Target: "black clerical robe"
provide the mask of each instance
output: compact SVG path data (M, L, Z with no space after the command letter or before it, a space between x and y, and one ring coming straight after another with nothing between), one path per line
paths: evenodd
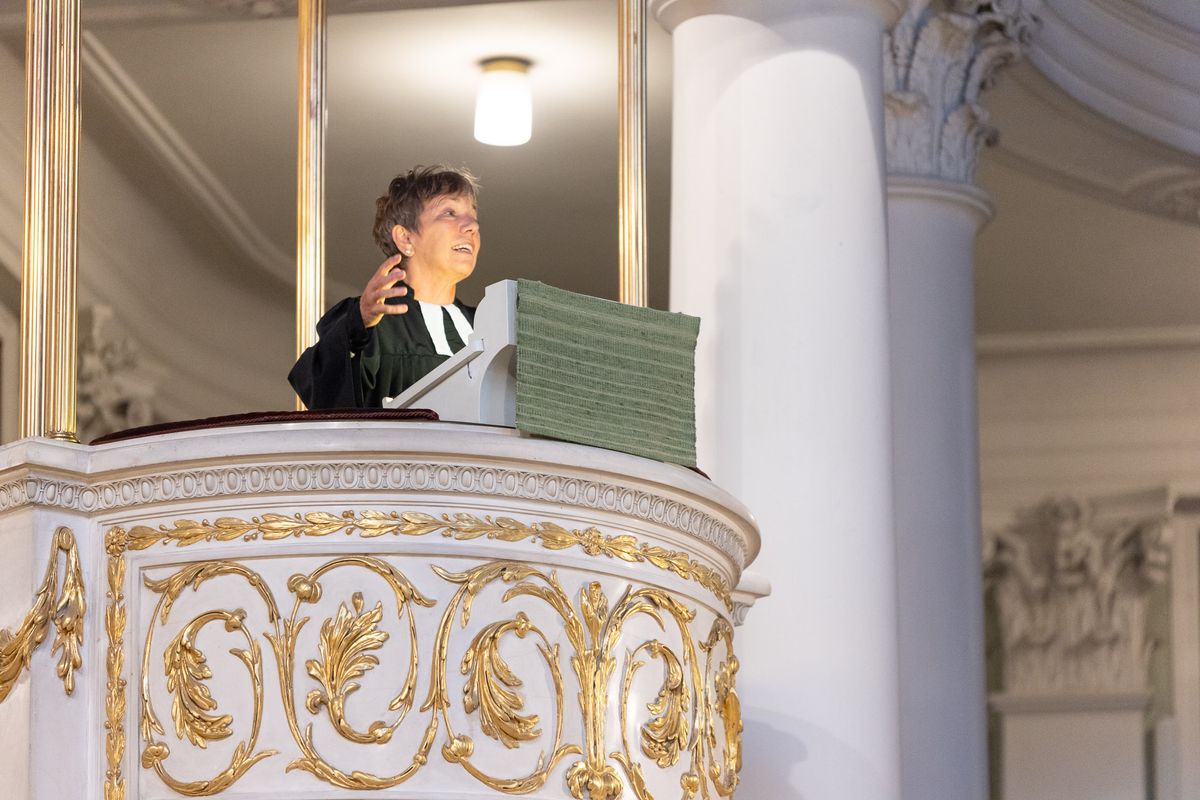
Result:
M410 302L407 314L385 315L379 324L369 329L364 327L358 305L360 298L347 298L331 308L317 324L318 342L303 353L289 374L289 382L309 409L346 408L380 408L384 398L396 397L450 357L438 353L417 302ZM442 310L446 338L452 352L465 346L446 311ZM473 326L475 309L455 300L455 304Z

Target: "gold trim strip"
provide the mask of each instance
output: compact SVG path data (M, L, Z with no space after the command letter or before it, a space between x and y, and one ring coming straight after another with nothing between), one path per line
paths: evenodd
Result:
M340 516L324 512L297 513L293 515L267 514L247 520L227 516L210 521L177 520L172 527L134 526L127 535L130 550L143 550L158 544L184 547L203 542L253 541L260 538L267 541L307 537L323 537L341 532L367 539L387 535L419 537L437 533L461 542L482 538L508 542L534 541L545 549L556 551L579 547L588 555L615 558L630 563L647 563L685 579L694 581L714 594L724 605L727 611L732 609L731 591L727 581L716 571L691 559L687 553L641 543L631 534L606 535L594 527L583 530L569 530L551 522L523 523L507 517L479 517L463 513L438 517L417 512L344 511Z
M326 0L302 0L299 4L299 63L297 195L297 265L296 332L297 356L316 342L316 325L324 306L325 257L324 236L325 198L324 186L325 164L327 15ZM297 398L297 409L304 410L301 401Z
M37 593L32 607L14 634L7 629L0 629L0 704L7 698L24 670L29 669L32 654L48 635L51 621L57 630L51 653L62 652L56 672L63 683L66 694L72 694L74 687L74 671L81 666L81 652L86 605L83 580L76 541L69 528L59 527L54 534L49 560L43 581ZM65 554L63 577L59 587L59 552Z
M619 45L619 73L618 77L619 111L619 254L620 275L619 298L622 303L645 307L648 301L646 211L646 13L645 0L620 0L618 31Z
M19 428L21 437L41 436L76 441L76 362L77 160L79 136L80 36L79 0L28 0L26 47L26 168L22 284Z
M105 545L108 556L107 571L108 589L105 628L107 638L106 671L105 720L104 724L106 769L103 800L124 800L125 792L123 765L126 742L125 724L127 683L124 677L124 636L126 617L124 588L126 539L123 529L113 528L106 534Z

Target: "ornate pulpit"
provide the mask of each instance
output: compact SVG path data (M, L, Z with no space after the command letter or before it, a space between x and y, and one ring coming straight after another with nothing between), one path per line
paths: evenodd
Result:
M625 798L729 796L737 785L741 733L734 638L740 573L758 551L758 533L746 508L692 470L606 450L527 437L505 428L416 420L266 423L170 432L95 446L27 439L3 449L0 464L0 570L5 620L19 623L0 638L0 771L20 798L341 797L376 789L396 798L470 797ZM30 587L22 621L12 587Z
M315 416L296 412L161 427L90 445L75 443L75 240L79 67L79 0L29 0L27 22L28 170L22 280L21 439L0 449L0 794L22 800L160 800L177 797L478 799L503 795L584 800L733 797L743 759L734 625L766 587L739 582L759 550L758 528L743 505L685 464L694 464L694 420L663 413L684 400L691 415L692 375L660 362L629 400L645 428L613 425L597 439L572 437L589 419L520 432L511 426L562 407L515 391L511 285L488 295L509 316L490 323L483 309L469 347L395 403L401 408L432 407L442 416L402 410ZM297 350L312 344L323 300L324 67L326 12L323 0L299 4L300 60L297 282ZM636 307L645 302L644 157L644 2L635 0L621 8L621 298ZM696 336L689 322L655 334L661 338ZM630 442L607 449L595 446L620 433Z

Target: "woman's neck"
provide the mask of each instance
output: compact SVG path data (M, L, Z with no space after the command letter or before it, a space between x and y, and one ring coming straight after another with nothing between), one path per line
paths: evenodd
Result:
M448 305L454 302L457 282L450 277L433 274L417 265L406 266L406 281L411 291L413 299L423 302L441 305Z

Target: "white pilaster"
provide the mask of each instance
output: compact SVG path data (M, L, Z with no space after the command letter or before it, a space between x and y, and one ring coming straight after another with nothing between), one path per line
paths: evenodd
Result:
M1200 531L1199 504L1197 492L1181 493L1176 515L1172 521L1171 590L1171 658L1173 697L1173 714L1168 741L1156 740L1155 754L1160 757L1157 800L1174 800L1200 796L1200 698L1195 687L1200 686Z
M973 251L976 232L992 217L989 197L972 184L979 148L996 137L978 97L1000 67L1017 58L1034 22L1017 1L984 8L970 0L952 0L944 5L908 0L907 8L885 37L885 106L887 155L895 511L898 577L902 788L905 800L940 798L984 799L987 793L986 707L975 376Z
M658 19L675 33L671 307L703 318L697 380L700 463L719 483L740 493L753 505L765 535L761 571L771 580L773 595L755 610L755 625L740 634L742 652L758 654L744 666L745 768L739 795L750 798L817 797L892 800L899 797L895 566L892 532L891 446L880 40L892 4L857 2L667 0L652 4Z
M1064 800L1071 797L1092 800L1139 800L1146 797L1146 774L1143 745L1145 737L1145 713L1149 697L1148 692L1132 692L1127 694L1036 697L996 697L993 702L1003 719L1002 747L1004 762L1002 783L1004 800Z

